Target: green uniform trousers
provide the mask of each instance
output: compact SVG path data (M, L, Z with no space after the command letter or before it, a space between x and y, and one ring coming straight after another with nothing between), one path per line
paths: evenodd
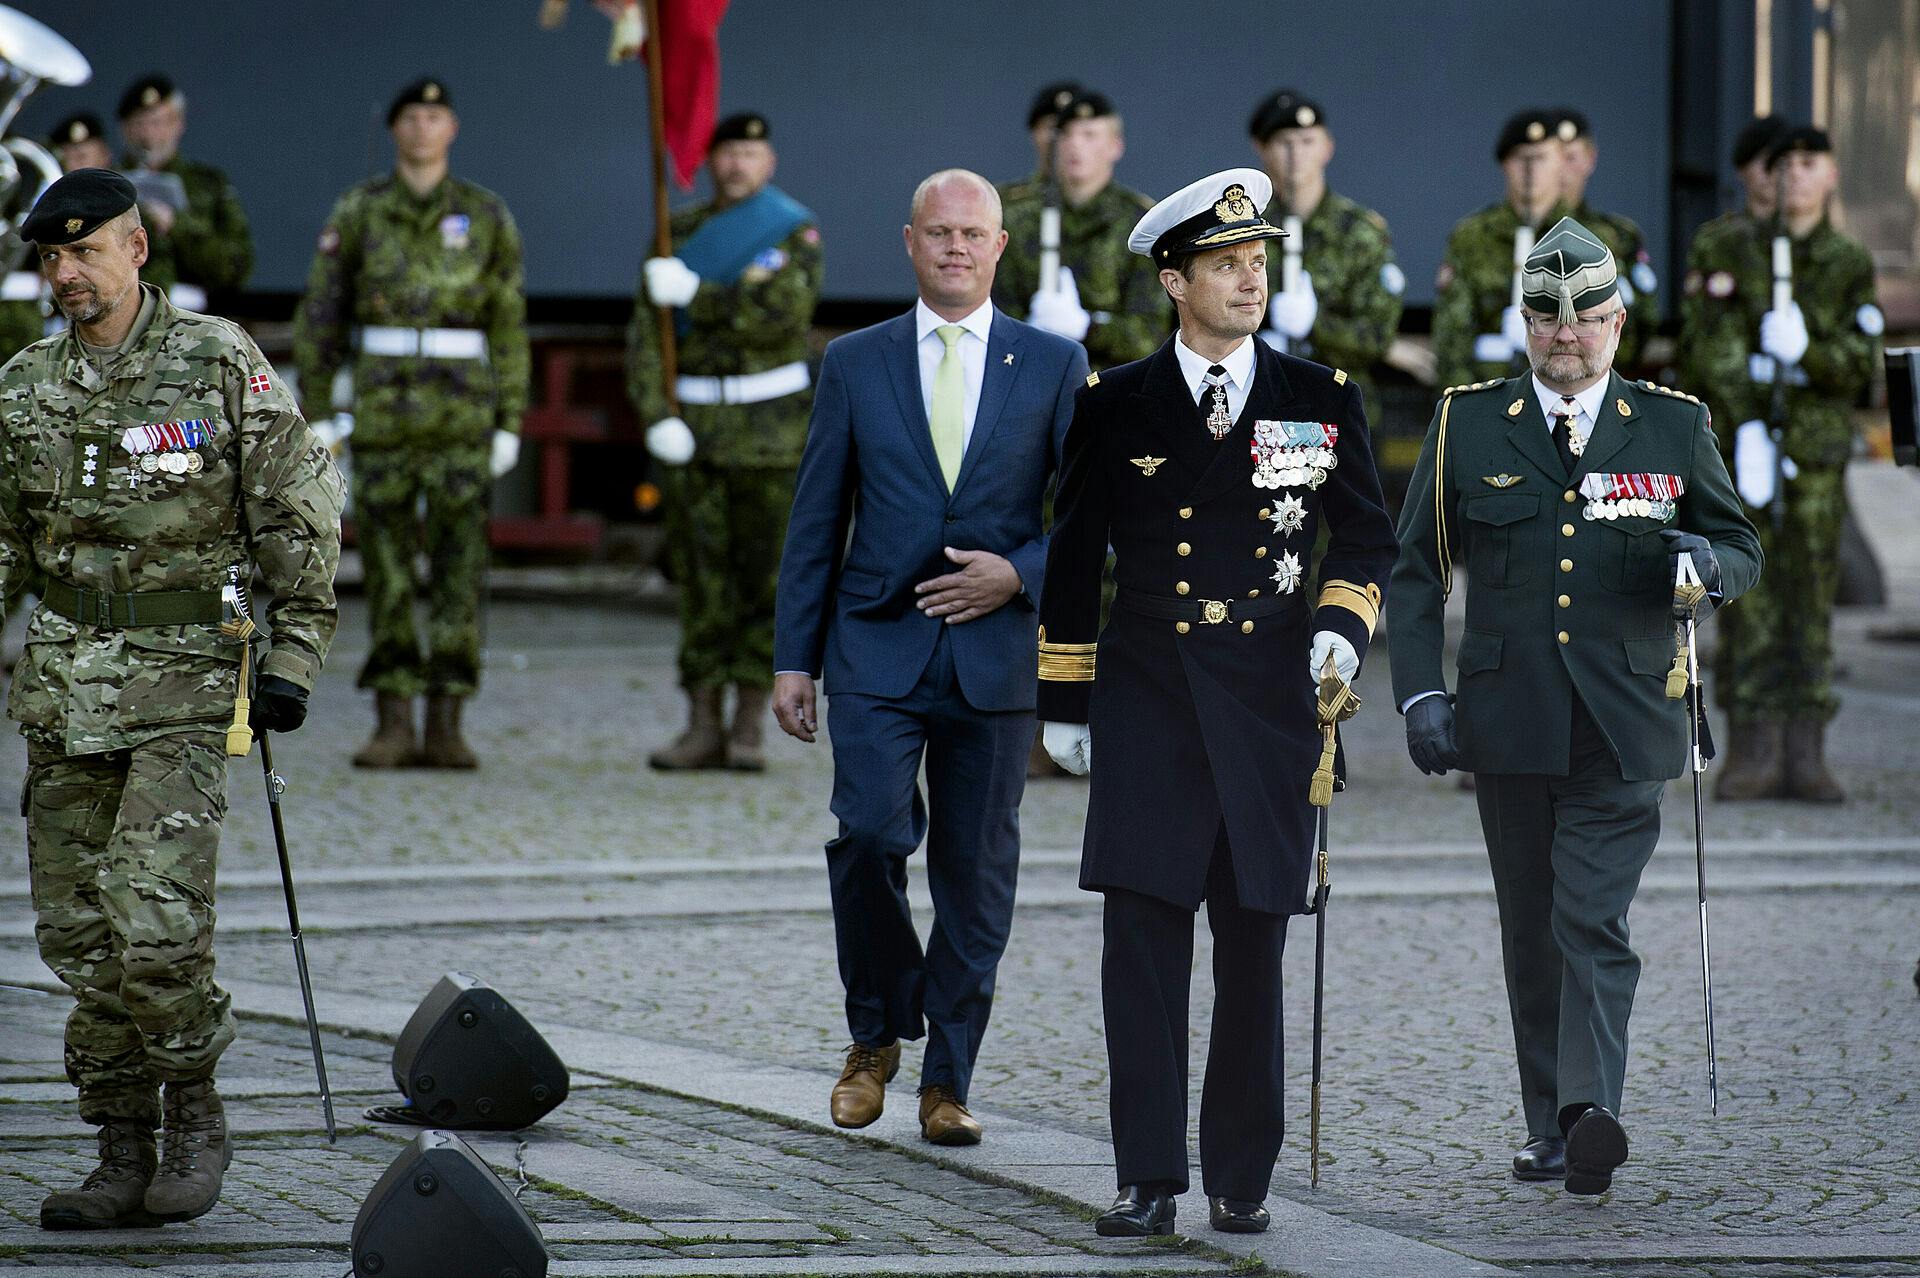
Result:
M96 1125L116 1116L156 1125L160 1119L158 1083L206 1077L236 1034L228 994L213 981L214 890L218 840L226 808L227 759L222 730L197 727L163 735L126 749L74 756L30 734L23 810L27 819L31 895L36 914L36 937L44 961L78 998L65 1027L65 1066L78 1090L81 1118Z
M1627 1052L1627 1025L1642 963L1628 944L1627 912L1658 839L1664 781L1626 782L1603 734L1576 695L1568 776L1478 773L1476 794L1496 889L1524 1112L1530 1136L1563 1136L1557 1115L1567 1106L1597 1104L1619 1114Z
M678 659L681 685L689 689L725 687L728 683L763 688L772 683L776 586L787 523L793 499L795 475L790 467L713 466L695 458L689 465L665 470L668 563L680 590L681 640Z
M480 674L481 626L480 609L488 562L487 528L490 502L489 441L474 444L356 448L353 453L354 517L363 559L371 636L370 653L357 681L360 687L406 696L429 693L468 697L476 691ZM425 499L425 542L430 568L427 641L423 652L416 624L414 563L420 544L419 506Z

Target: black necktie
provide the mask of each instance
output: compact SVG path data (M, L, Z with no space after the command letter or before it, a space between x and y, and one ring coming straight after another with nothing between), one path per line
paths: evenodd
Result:
M1572 396L1561 396L1561 411L1554 413L1553 418L1555 425L1552 431L1552 439L1569 477L1573 475L1577 465L1577 458L1572 445L1573 425L1578 413L1578 405Z

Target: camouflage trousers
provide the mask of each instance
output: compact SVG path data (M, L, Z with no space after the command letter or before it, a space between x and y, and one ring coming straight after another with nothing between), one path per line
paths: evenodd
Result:
M1846 507L1843 467L1803 465L1798 476L1787 482L1783 529L1776 534L1768 511L1750 511L1766 560L1760 580L1718 615L1719 638L1715 672L1717 702L1738 719L1828 721L1838 709L1838 701L1833 692L1831 624L1840 571L1839 548Z
M722 687L730 683L764 688L772 683L776 584L793 496L795 473L786 467L726 467L705 465L697 458L687 466L667 469L663 485L666 501L668 566L680 590L681 639L678 660L681 685L689 689Z
M129 748L84 755L66 755L58 746L30 733L23 809L27 822L31 892L40 955L78 999L65 1029L65 1068L78 1091L81 1119L96 1124L117 1117L159 1123L158 1084L206 1077L236 1034L228 994L213 981L214 884L218 841L226 807L226 757L222 730L197 728L162 735Z
M360 687L407 696L429 693L472 696L479 683L481 638L480 607L488 562L487 528L491 487L488 443L468 445L355 449L353 456L355 522L364 565L372 648L357 680ZM416 625L414 564L420 544L419 504L425 498L425 544L431 571L427 589L427 636L424 652Z

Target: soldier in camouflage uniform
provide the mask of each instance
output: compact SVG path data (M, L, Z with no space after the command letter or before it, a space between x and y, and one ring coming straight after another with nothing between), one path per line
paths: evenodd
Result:
M1124 153L1123 124L1112 102L1102 94L1086 90L1063 107L1057 143L1056 167L1059 187L1061 281L1058 291L1044 289L1039 270L1041 216L1047 199L1043 183L1023 187L1003 200L1003 222L1009 238L994 281L993 302L1004 313L1083 343L1096 370L1153 354L1171 329L1168 303L1151 262L1127 250L1127 234L1153 201L1113 181L1115 166Z
M689 700L689 723L675 742L648 757L655 769L764 768L763 737L773 670L774 596L796 469L804 446L812 400L805 344L823 279L821 237L813 214L770 183L777 162L765 117L748 112L718 122L707 159L716 199L673 216L671 234L676 256L647 261L628 334L629 389L655 457L668 464L668 559L680 592L679 678ZM661 304L677 308L677 416L664 385L657 315ZM736 690L732 725L724 726L722 701L729 683Z
M231 322L180 311L137 275L147 247L131 184L118 174L90 168L64 177L45 192L23 227L73 328L33 344L0 369L0 586L35 568L46 575L46 592L29 625L7 708L26 736L28 765L23 798L37 939L43 959L77 997L65 1030L65 1062L83 1120L97 1126L101 1164L80 1187L55 1193L42 1204L43 1228L97 1228L191 1218L214 1205L231 1151L212 1072L235 1032L229 997L213 980L213 896L229 746L246 747L236 699L247 694L248 642L229 625L256 570L268 584L271 639L250 698L254 728L297 729L334 630L341 485L330 461L252 340Z
M1328 189L1324 172L1335 150L1322 105L1284 88L1259 103L1249 120L1249 136L1265 170L1273 178L1276 199L1270 217L1299 219L1298 236L1279 241L1268 254L1269 317L1261 336L1276 349L1347 371L1376 417L1380 409L1371 371L1385 356L1394 338L1401 312L1405 278L1394 259L1390 232L1382 215ZM1286 258L1298 254L1299 281L1293 293L1285 292Z
M1839 543L1846 510L1845 467L1854 445L1850 411L1868 385L1879 357L1884 319L1875 302L1873 263L1866 249L1830 224L1826 207L1839 179L1827 136L1806 126L1781 132L1767 152L1777 174L1785 165L1782 222L1750 220L1694 247L1686 287L1683 342L1712 402L1717 429L1744 498L1753 507L1770 568L1760 586L1721 616L1716 692L1732 723L1728 755L1715 789L1721 799L1791 798L1817 802L1842 802L1845 792L1824 761L1824 729L1839 705L1832 689L1831 618L1839 574ZM1791 241L1792 303L1783 310L1772 305L1772 238L1781 224ZM1776 458L1770 440L1776 378L1785 384L1780 467L1788 472L1775 528Z
M1432 338L1438 384L1445 387L1504 377L1525 370L1525 326L1513 297L1515 232L1527 224L1537 234L1570 212L1561 195L1562 145L1553 134L1551 113L1531 108L1513 115L1503 126L1494 149L1506 182L1506 198L1461 220L1450 233L1443 262L1437 274Z
M235 189L221 169L184 158L177 152L185 125L186 99L167 76L154 74L133 83L122 96L118 109L121 131L128 145L123 168L169 173L181 179L187 203L178 210L154 202L142 206L151 239L151 256L142 273L147 281L167 289L175 304L193 310L206 310L209 294L237 291L250 275L254 253L248 221Z
M1699 263L1725 260L1736 245L1754 233L1754 225L1772 219L1777 191L1767 163L1769 148L1790 125L1783 116L1756 117L1737 135L1730 155L1744 194L1742 207L1723 213L1699 227L1692 237L1680 306L1681 334L1676 354L1683 384L1705 397L1719 422L1726 424L1733 421L1707 376L1700 371L1691 337L1703 331L1703 313L1708 300L1702 293L1707 273Z
M31 257L23 257L17 269L7 274L0 284L0 356L9 356L47 334L59 324L51 324L55 311L41 275ZM113 158L104 136L104 125L97 115L82 112L63 119L51 131L47 140L64 173L87 167L108 168Z
M1620 293L1629 312L1614 363L1627 376L1637 367L1645 344L1659 325L1658 276L1638 225L1626 216L1596 210L1586 203L1585 190L1597 165L1597 151L1588 117L1576 108L1562 107L1552 111L1553 134L1562 147L1562 197L1572 216L1606 244L1618 264Z
M295 323L294 349L303 395L316 415L329 411L335 373L351 361L355 393L350 417L333 428L351 432L355 524L364 562L372 645L358 684L375 692L377 728L353 761L363 767L473 768L479 762L461 734L462 705L477 689L480 673L480 605L488 560L487 527L491 482L517 464L521 418L528 400L530 357L526 332L520 233L497 195L448 173L448 154L459 126L445 84L429 77L404 88L390 106L388 120L396 148L396 171L351 188L337 202L323 227ZM431 566L425 652L416 627L414 561L420 538L416 511L426 501L426 547ZM424 737L416 737L413 698L427 697Z
M1085 91L1077 81L1063 80L1045 86L1035 95L1027 117L1027 127L1036 158L1035 170L1031 176L1013 181L995 184L1004 205L1015 198L1041 191L1046 183L1061 112Z

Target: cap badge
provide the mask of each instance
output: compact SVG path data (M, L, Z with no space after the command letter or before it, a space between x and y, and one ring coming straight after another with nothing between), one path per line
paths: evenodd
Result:
M746 122L744 131L749 139L756 139L762 137L765 132L765 126L763 122L757 119L753 119Z
M1537 142L1545 139L1546 131L1544 124L1538 121L1528 122L1525 132L1526 139L1530 142Z
M1559 123L1556 132L1561 141L1574 141L1578 134L1578 128L1572 120L1564 120Z
M440 100L442 93L440 86L433 82L429 82L421 89L421 98L423 102L432 103Z
M160 90L155 86L149 85L142 90L139 101L143 107L150 107L157 104L161 99Z
M77 234L84 223L81 218L75 217L67 219L65 223L65 232L70 235Z
M1300 106L1295 113L1295 121L1301 127L1310 127L1315 123L1316 115L1312 107Z
M1243 186L1237 183L1226 188L1222 199L1214 205L1215 216L1222 222L1231 222L1248 220L1255 216L1256 211Z
M84 122L74 121L68 128L68 140L75 143L87 140L89 133L88 127Z

